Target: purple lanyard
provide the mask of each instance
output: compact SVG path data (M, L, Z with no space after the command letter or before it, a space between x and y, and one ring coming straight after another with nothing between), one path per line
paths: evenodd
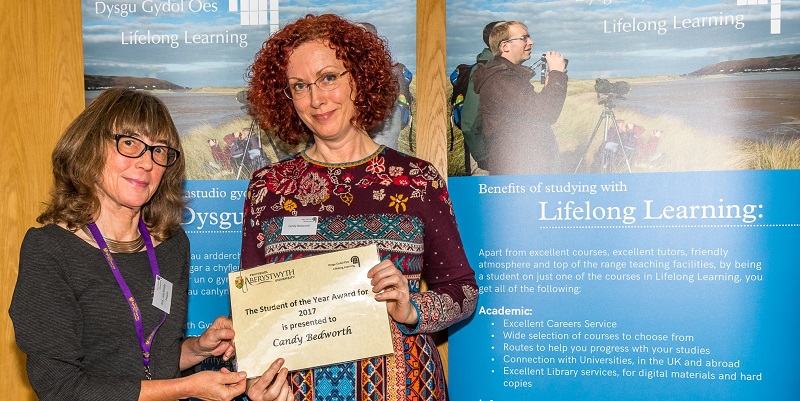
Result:
M87 225L99 247L103 253L108 264L117 281L119 286L127 300L133 317L142 352L145 375L148 380L152 380L152 373L150 369L150 351L153 339L156 333L166 320L167 314L166 312L161 321L145 340L144 333L143 321L138 304L116 265L105 241L101 233L94 222ZM160 273L152 241L148 229L140 216L138 227L145 243L154 280Z

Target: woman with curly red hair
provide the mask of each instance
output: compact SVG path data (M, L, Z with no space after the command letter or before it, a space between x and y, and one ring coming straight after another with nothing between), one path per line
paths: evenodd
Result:
M287 75L288 63L275 61L289 59L299 45L309 42L326 42L349 76L323 78L336 80L340 78L354 86L352 103L356 111L351 122L354 127L367 131L385 119L389 114L397 96L398 85L391 69L392 61L383 40L359 27L327 13L318 17L308 16L288 25L265 42L250 69L250 84L248 92L251 113L260 121L263 127L272 129L285 142L295 145L301 141L313 140L313 132L294 112L294 105L285 91L291 83Z
M295 144L303 140L312 144L299 154L255 173L249 185L245 203L241 259L242 269L376 243L382 261L368 271L377 301L385 303L391 323L394 354L288 373L279 358L260 378L251 383L246 395L253 400L368 400L447 400L447 391L440 357L430 334L444 329L472 314L477 301L477 284L464 252L444 180L431 164L375 143L367 133L390 112L398 89L392 73L392 61L384 39L334 15L308 15L276 32L264 44L251 68L248 96L251 111L263 127L277 133L283 141ZM303 216L318 218L314 234L296 235L282 230L284 219ZM428 291L420 291L420 279L427 281Z

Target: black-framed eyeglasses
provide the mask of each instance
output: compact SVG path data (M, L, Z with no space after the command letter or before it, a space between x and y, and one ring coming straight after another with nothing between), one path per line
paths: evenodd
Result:
M330 91L339 87L342 81L342 77L349 72L346 70L340 73L326 73L317 78L313 83L308 83L300 81L294 83L290 83L283 91L285 95L290 99L300 99L306 96L310 91L312 86L315 86L321 90L326 91Z
M168 167L174 164L178 159L181 152L171 147L158 145L155 146L149 145L137 138L131 136L120 134L115 134L116 148L119 154L129 158L139 158L150 149L153 162L164 167Z
M532 37L528 34L517 37L511 38L502 41L505 42L510 42L516 40L526 41Z

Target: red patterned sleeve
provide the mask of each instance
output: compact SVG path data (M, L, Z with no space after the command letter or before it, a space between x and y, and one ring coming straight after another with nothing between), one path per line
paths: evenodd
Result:
M429 185L424 199L428 206L424 208L424 252L423 277L428 285L429 290L411 295L412 300L417 306L420 318L414 332L430 333L442 330L457 322L466 318L474 312L477 303L478 289L473 271L467 259L458 229L451 202L444 180L432 166L424 166L425 171L423 175L429 180Z

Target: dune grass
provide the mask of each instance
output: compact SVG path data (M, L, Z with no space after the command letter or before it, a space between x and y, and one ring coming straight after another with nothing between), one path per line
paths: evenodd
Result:
M674 117L664 115L652 117L643 115L625 108L624 102L618 102L613 109L616 118L645 127L648 136L657 129L662 132L658 146L650 160L637 160L631 155L631 171L636 172L668 172L767 169L800 169L800 141L768 143L761 143L737 140L721 133L709 132L693 127ZM591 79L570 79L566 101L558 122L553 126L562 156L561 173L573 173L581 162L577 172L584 173L591 172L595 154L602 142L604 121L591 144L587 143L603 112L604 105L599 104L594 88L595 81ZM252 121L248 117L230 121L220 126L201 125L193 128L182 140L187 162L187 175L189 179L236 179L237 171L220 170L215 164L207 143L209 139L216 139L222 146L224 134L248 130ZM463 133L450 123L447 134L448 164L448 176L465 175ZM272 149L266 132L259 130L264 150L271 162L275 162L283 156L293 154L304 148L306 144L290 147L273 137L279 155ZM399 152L415 155L416 122L401 131L398 147ZM625 80L632 84L681 79L677 77L638 77ZM416 76L410 84L412 94L416 94ZM447 85L446 100L450 98L452 87ZM412 115L416 115L416 102L411 102ZM541 88L538 81L533 84L538 92ZM249 175L239 175L239 179L248 179Z
M759 169L800 169L800 142L760 143L737 140L721 133L705 131L691 126L677 118L665 115L649 117L625 108L624 102L618 102L612 110L616 119L644 126L649 136L656 130L660 130L662 135L653 157L648 160L637 160L631 155L631 172L669 172ZM605 122L600 120L600 127L592 143L587 143L603 114L604 105L599 104L594 88L595 81L570 79L566 101L559 120L553 127L562 155L561 173L583 173L592 172L591 167L594 162L594 155L601 145ZM463 134L454 126L456 136L454 144L455 150L450 152L448 163L450 175L464 175ZM682 79L677 77L639 77L625 80L632 84ZM537 82L533 84L538 92L541 88Z
M774 170L785 169L796 169L800 168L800 141L784 141L773 143L766 143L748 142L740 144L741 151L737 160L737 165L741 166L746 169Z
M648 136L658 129L662 132L659 143L653 155L659 162L632 163L631 168L632 172L663 171L700 171L737 169L733 162L736 149L735 142L728 137L721 134L705 132L690 126L677 118L666 116L648 117L624 108L624 106L618 106L612 109L616 119L634 123L645 128ZM562 154L563 165L562 172L573 172L581 157L585 157L579 172L590 172L583 166L590 166L594 161L594 154L602 144L605 118L602 118L604 105L599 105L595 93L568 96L560 120L553 126ZM587 142L600 121L600 127L591 144Z
M212 126L208 124L204 124L193 127L190 132L182 137L182 142L187 164L187 178L194 180L237 179L249 180L251 172L234 168L227 170L214 161L208 143L208 139L215 139L221 146L226 147L223 137L229 133L243 131L246 135L251 126L252 119L248 118L240 118L229 121L221 126ZM302 149L303 145L291 147L272 137L276 146L275 150L270 144L268 134L256 127L256 134L261 136L262 148L271 164L276 162L288 154L293 154Z

